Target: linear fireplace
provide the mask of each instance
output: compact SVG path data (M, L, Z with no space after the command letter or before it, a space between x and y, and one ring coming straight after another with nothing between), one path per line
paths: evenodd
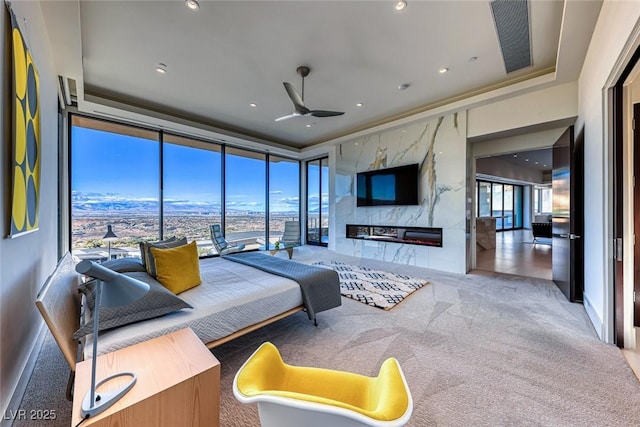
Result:
M442 228L422 227L404 227L371 225L360 225L346 224L346 238L409 244L438 247L442 247Z

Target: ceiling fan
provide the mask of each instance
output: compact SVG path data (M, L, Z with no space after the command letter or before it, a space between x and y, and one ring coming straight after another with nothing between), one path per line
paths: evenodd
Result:
M310 74L310 68L306 66L299 66L296 70L302 79L302 98L295 89L292 84L285 82L283 84L294 106L294 113L277 118L274 121L280 121L296 117L302 116L306 117L310 116L315 117L329 117L343 115L345 112L341 112L322 110L311 110L304 105L304 79Z

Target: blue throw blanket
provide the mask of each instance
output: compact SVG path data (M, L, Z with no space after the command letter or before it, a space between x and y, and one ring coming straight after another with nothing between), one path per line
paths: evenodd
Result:
M294 280L300 285L304 305L310 320L315 320L316 313L336 307L341 305L340 283L337 272L329 269L308 265L285 259L268 256L259 252L244 252L225 256L225 259L254 267L264 271Z

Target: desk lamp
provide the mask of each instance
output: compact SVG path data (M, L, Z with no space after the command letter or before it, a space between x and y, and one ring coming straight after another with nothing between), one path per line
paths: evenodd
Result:
M108 258L110 261L111 257L111 242L116 240L117 238L117 234L116 236L112 229L112 225L107 225L107 231L103 238L103 241L107 241L108 243Z
M149 285L141 281L106 268L89 260L83 260L76 267L77 272L97 279L95 290L95 300L93 318L93 342L91 388L84 398L81 407L81 416L85 418L97 415L112 405L130 390L138 379L134 373L128 372L113 375L102 380L96 385L96 368L99 314L99 307L111 308L129 304L143 297L149 291ZM121 389L97 394L97 388L116 377L130 376L132 380Z

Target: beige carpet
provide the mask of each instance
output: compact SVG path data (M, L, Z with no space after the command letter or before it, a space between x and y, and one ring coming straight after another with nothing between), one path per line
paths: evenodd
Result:
M257 408L236 402L231 390L233 376L245 359L264 341L271 341L279 348L285 361L292 364L347 370L374 376L382 361L392 355L400 361L413 395L415 407L409 426L538 426L630 426L640 424L640 385L617 348L598 341L581 305L568 303L552 282L490 273L457 275L336 255L322 248L303 247L295 249L294 260L310 263L333 259L385 271L396 271L430 280L430 284L390 311L377 310L344 297L342 307L318 314L318 328L302 312L213 350L222 365L221 394L221 426L258 426ZM68 406L64 399L64 376L56 374L66 368L53 341L49 338L44 345L21 409L59 408L61 415L55 424L15 423L19 425L69 425Z

